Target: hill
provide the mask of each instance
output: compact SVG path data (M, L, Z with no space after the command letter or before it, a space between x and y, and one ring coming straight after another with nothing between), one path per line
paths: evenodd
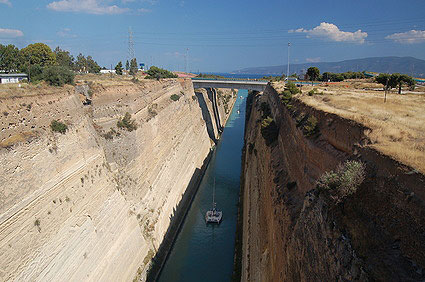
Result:
M395 73L395 72L408 74L417 77L425 77L425 61L411 57L371 57L369 58L346 60L338 62L320 62L314 63L292 64L290 66L290 73L299 73L306 70L312 66L318 67L322 73L325 72L335 72L337 73L349 71L366 71L364 70L375 72ZM239 74L252 74L275 75L286 74L287 65L282 65L278 66L272 66L247 68L235 71L232 73Z

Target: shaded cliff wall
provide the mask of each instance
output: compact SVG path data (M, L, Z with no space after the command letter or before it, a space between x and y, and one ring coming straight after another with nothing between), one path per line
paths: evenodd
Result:
M143 279L151 260L162 241L174 212L194 173L201 167L213 144L206 129L208 121L204 121L201 108L190 81L169 79L160 81L145 81L134 84L92 85L92 104L88 106L83 105L81 96L68 86L51 93L39 94L33 93L0 99L0 113L8 112L1 116L0 185L0 281L20 280L76 280L113 281L132 280L137 274ZM139 126L132 132L117 128L117 121L128 111ZM68 131L64 134L51 132L50 123L54 118L68 124ZM179 94L180 98L177 102L169 99L172 94Z
M368 140L363 132L368 129L349 120L308 107L294 98L287 107L273 87L268 87L263 95L256 95L248 105L249 114L246 127L243 166L244 183L243 214L242 281L317 281L340 280L378 280L382 281L421 280L425 278L425 248L423 244L425 237L425 213L424 196L425 177L412 169L367 147ZM337 203L333 201L324 193L316 190L316 182L322 174L335 168L346 160L361 160L366 166L366 178L354 194ZM278 132L274 141L266 140L261 131L265 104L269 107ZM305 122L311 115L317 119L316 133L309 136L304 129Z

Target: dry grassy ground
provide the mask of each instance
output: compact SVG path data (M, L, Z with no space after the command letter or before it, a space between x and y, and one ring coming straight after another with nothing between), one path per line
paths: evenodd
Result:
M412 93L401 95L394 92L388 94L386 103L384 103L384 91L376 91L381 86L370 83L364 84L357 82L349 82L339 85L315 86L321 94L317 94L310 96L306 93L313 88L310 86L304 86L302 95L297 95L302 101L309 105L324 111L337 114L345 118L351 119L364 125L372 129L367 133L373 144L369 145L401 162L411 166L421 172L425 174L425 95L423 87L418 87L416 95ZM364 90L364 88L371 89L377 89L375 90Z

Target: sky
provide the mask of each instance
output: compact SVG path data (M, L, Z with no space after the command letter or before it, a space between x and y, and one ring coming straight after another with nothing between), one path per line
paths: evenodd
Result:
M288 42L292 43L289 49L290 63L327 62L369 57L390 56L410 56L425 60L425 0L338 0L307 0L301 1L271 0L267 1L241 0L35 0L0 0L0 44L13 44L20 48L32 43L43 42L53 49L57 46L69 51L76 57L79 53L92 56L101 66L114 67L118 61L126 61L129 56L129 36L131 28L135 54L138 62L174 70L185 70L187 60L187 70L195 72L228 72L248 67L283 65L288 62Z

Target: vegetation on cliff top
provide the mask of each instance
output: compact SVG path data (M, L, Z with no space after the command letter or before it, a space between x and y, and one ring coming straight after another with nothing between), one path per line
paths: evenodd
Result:
M159 68L155 66L151 66L147 73L146 79L152 79L171 78L176 78L179 77L175 74L167 70Z

